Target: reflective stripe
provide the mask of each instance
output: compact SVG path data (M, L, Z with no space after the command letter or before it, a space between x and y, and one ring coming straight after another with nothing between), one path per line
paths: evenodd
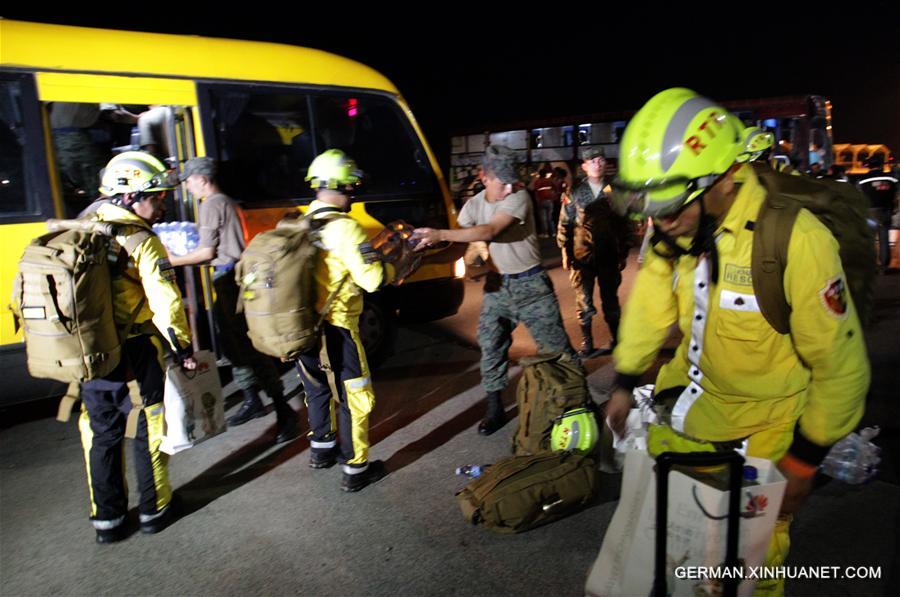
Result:
M346 389L354 390L361 389L369 386L371 382L370 377L363 377L361 378L352 379L344 381Z
M683 103L674 114L668 125L662 141L662 146L660 150L660 161L663 172L668 172L679 156L683 147L684 137L688 127L695 117L704 109L717 107L717 105L704 97L694 97Z
M150 522L164 515L171 506L169 503L163 509L158 512L154 514L139 514L139 521L142 523Z
M336 447L336 440L326 441L326 442L310 440L310 447L314 449L328 449Z
M883 181L897 183L898 181L897 179L892 177L886 176L876 177L861 180L856 184L860 184L860 185L872 182Z
M94 528L98 530L110 530L115 528L121 525L125 519L124 515L115 519L109 520L97 520L95 519L91 521Z
M363 473L368 469L368 462L363 466L351 466L346 464L342 465L342 469L344 474L355 475Z
M691 337L687 357L690 364L688 375L691 381L679 397L672 410L672 427L679 432L684 432L684 424L686 416L691 407L703 393L703 389L700 384L703 378L703 373L699 366L703 349L703 343L708 312L709 290L709 262L704 256L699 261L694 273L694 315L691 328Z

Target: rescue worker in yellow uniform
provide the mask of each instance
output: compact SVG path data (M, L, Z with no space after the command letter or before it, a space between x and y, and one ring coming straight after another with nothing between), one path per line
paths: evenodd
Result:
M317 192L316 198L308 207L307 216L312 218L320 250L316 267L317 295L317 312L324 313L328 299L334 295L325 315L322 335L323 351L317 354L306 354L299 358L298 369L305 389L310 431L311 455L309 465L315 469L328 468L340 461L342 468L341 490L356 492L387 475L381 460L369 461L369 418L375 399L369 367L359 333L359 320L363 307L362 291L373 292L394 279L394 266L382 263L361 225L347 215L351 202L350 192L360 181L361 174L353 161L341 151L332 149L318 156L310 165L306 179Z
M620 169L614 187L614 204L618 209L652 216L657 230L654 246L639 272L624 311L619 343L614 352L617 380L606 410L608 426L621 435L638 377L651 367L673 324L677 323L684 335L673 359L662 367L656 379L655 401L669 405L670 426L654 426L647 443L676 451L705 451L714 446L748 440L747 454L774 461L788 482L780 514L764 565L781 566L789 548L789 519L809 494L815 472L833 444L855 429L863 413L870 372L861 326L847 287L836 240L822 223L806 210L800 210L789 245L784 284L787 301L792 307L789 335L776 332L759 311L751 276L753 225L766 194L746 158L741 123L723 108L687 89L673 88L655 95L631 120L622 139ZM783 581L762 581L757 584L759 594L783 592Z
M91 518L98 543L112 543L126 537L127 491L124 475L123 444L129 400L128 380L134 378L140 389L142 408L138 414L136 436L134 440L134 463L140 495L138 507L140 530L145 533L157 533L172 521L174 505L167 467L168 456L159 450L164 431L163 397L165 373L163 345L160 336L168 338L177 361L186 369L197 369L192 355L190 333L179 289L164 246L150 227L165 214L164 200L174 184L165 166L154 157L144 152L127 152L114 157L108 164L103 175L100 190L111 201L101 205L91 217L95 220L116 224L117 232L110 244L114 316L117 327L126 339L120 365L105 377L81 384L82 410L79 423L87 470L91 505Z

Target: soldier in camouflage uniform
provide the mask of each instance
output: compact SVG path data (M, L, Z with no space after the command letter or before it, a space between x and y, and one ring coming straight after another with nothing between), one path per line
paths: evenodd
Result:
M451 230L417 229L414 234L421 240L418 249L445 241L461 243L488 241L491 260L496 270L487 276L478 329L478 341L482 351L481 362L482 384L487 394L486 414L478 428L480 434L489 435L502 427L506 420L500 393L508 384L508 350L512 342L512 333L519 322L524 323L541 353L565 352L578 362L562 323L559 307L550 278L542 266L530 196L520 184L511 150L501 146L490 146L486 152L483 163L485 190L473 197L465 204L458 217L459 229Z
M557 232L557 243L562 251L563 267L570 270L570 281L575 292L577 313L583 336L579 357L589 358L608 353L616 343L621 312L617 294L628 251L628 221L613 212L608 201L609 189L604 178L606 162L601 150L587 147L582 153L582 168L587 177L564 197L564 206L560 214ZM593 347L592 318L597 312L593 302L595 280L599 288L603 314L613 340L609 349L597 350Z

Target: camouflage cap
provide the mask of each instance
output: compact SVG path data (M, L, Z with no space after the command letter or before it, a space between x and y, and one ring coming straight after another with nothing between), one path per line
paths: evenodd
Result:
M189 160L184 164L184 169L179 178L183 183L192 175L200 175L215 181L217 173L217 167L216 160L210 157L197 157Z
M500 145L491 145L486 150L482 160L482 164L485 171L492 173L502 182L506 184L512 184L520 181L515 165L515 153L508 147Z
M580 150L580 157L582 161L585 161L599 157L605 158L604 152L602 148L589 146L585 147Z

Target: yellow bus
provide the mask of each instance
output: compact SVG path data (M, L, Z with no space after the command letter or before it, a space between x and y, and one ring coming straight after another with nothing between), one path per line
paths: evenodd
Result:
M389 221L402 219L415 226L455 227L456 213L438 164L411 112L396 87L378 72L360 63L319 50L275 44L173 35L128 32L0 20L0 245L0 297L0 375L6 381L2 403L42 397L59 389L26 378L21 335L16 333L8 304L16 265L27 242L45 231L45 219L74 215L96 196L98 169L116 152L144 148L179 170L191 156L208 155L219 159L222 188L241 204L246 238L272 226L287 212L307 205L314 196L304 179L310 161L325 148L340 148L353 157L366 174L364 186L352 206L352 213L373 236ZM402 286L367 297L362 323L364 342L374 354L388 346L397 316L426 321L455 313L463 299L462 271L452 264L424 266ZM205 267L185 272L185 301L198 344L215 347L209 310L209 278ZM175 191L168 219L194 220L195 201L183 187Z

